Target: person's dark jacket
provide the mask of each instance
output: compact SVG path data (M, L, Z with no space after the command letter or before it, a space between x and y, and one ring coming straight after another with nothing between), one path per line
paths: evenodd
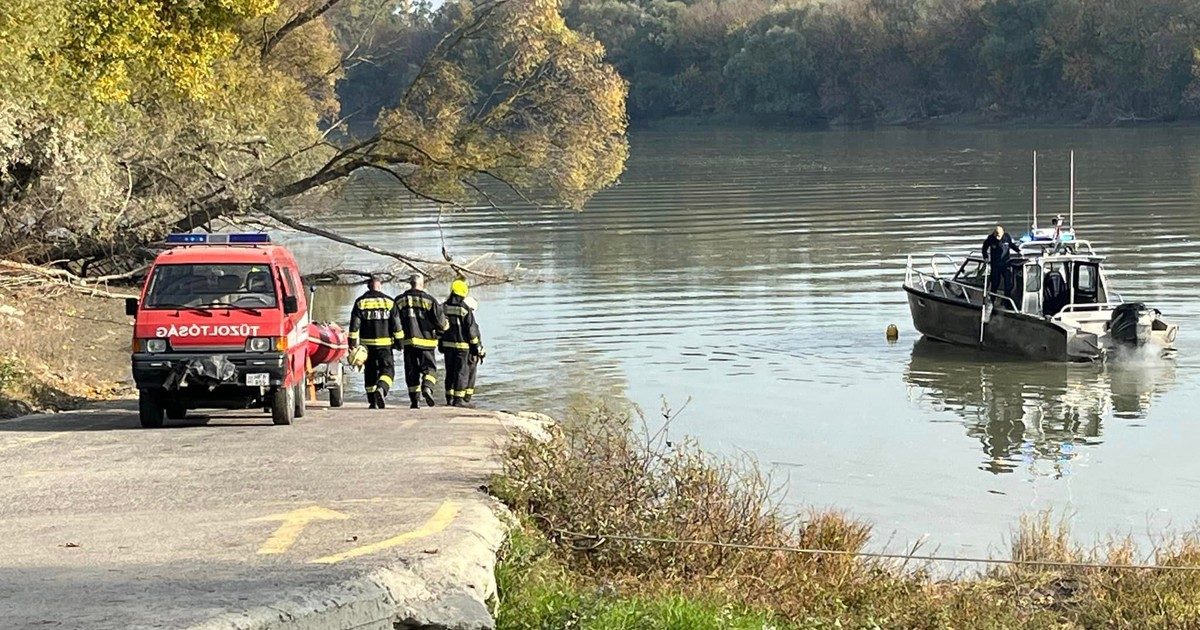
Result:
M349 336L349 345L353 347L359 344L370 347L391 347L402 342L404 336L398 312L393 299L381 292L369 290L356 300L352 309Z
M1008 264L1010 251L1020 253L1019 246L1012 239L1010 235L1006 233L1001 237L997 238L993 231L985 240L982 246L981 252L984 258L989 260L994 268L1001 267Z
M404 334L404 345L424 350L432 350L438 348L438 337L449 328L441 304L425 291L411 289L396 297L396 306L399 310Z
M442 352L451 351L469 351L471 355L478 356L482 353L482 349L479 330L472 311L466 305L463 298L457 295L451 295L444 304L443 308L449 327L442 335L440 339L440 348Z

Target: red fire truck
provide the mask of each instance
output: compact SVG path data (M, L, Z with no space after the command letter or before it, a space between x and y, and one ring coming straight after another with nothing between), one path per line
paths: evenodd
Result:
M140 298L126 303L126 312L135 318L131 368L139 393L139 414L142 427L161 427L165 419L182 420L192 408L260 408L270 411L274 424L290 424L305 413L305 387L311 364L310 352L337 370L321 370L321 382L330 392L331 406L340 406L342 397L340 361L345 355L345 336L336 325L310 325L307 298L295 257L284 247L272 243L268 234L174 234L165 239L170 248L158 255L148 273Z

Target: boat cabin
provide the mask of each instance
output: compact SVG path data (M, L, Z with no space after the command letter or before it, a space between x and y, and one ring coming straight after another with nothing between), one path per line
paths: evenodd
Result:
M1104 257L1096 255L1085 241L1075 241L1068 243L1035 241L1021 244L1021 255L1010 258L1011 292L1005 293L1003 287L988 287L988 291L997 301L997 306L1010 310L1049 318L1065 311L1097 310L1108 303L1110 297L1102 271ZM988 261L978 255L967 256L952 281L983 291L990 272Z

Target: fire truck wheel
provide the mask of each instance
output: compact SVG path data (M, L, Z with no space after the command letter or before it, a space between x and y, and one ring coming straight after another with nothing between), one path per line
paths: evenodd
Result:
M306 411L306 389L305 382L303 380L295 386L295 391L293 395L294 401L294 418L304 418Z
M281 386L272 393L271 401L272 419L274 424L279 425L289 425L293 423L295 407L294 396L296 390L292 387L283 387Z
M328 385L329 393L329 403L331 408L343 407L343 387L341 383Z
M151 392L144 391L139 391L139 417L142 428L157 428L163 425L165 412L164 407L159 397Z
M165 406L166 417L172 420L181 420L185 419L188 411L186 406L181 403L170 403Z

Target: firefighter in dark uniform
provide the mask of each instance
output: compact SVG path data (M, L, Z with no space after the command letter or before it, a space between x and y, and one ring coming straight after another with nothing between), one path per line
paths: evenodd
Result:
M453 281L451 285L451 293L443 307L449 327L441 336L439 347L444 356L446 371L446 401L449 406L465 406L470 380L472 359L483 354L478 328L472 311L464 302L469 290L466 281L460 278Z
M469 359L468 381L463 400L465 406L470 406L471 400L475 392L475 386L477 378L478 367L483 361L486 355L480 340L480 344L479 354L470 356ZM471 312L473 317L478 308L478 301L473 297L466 297L463 301L467 309ZM476 335L481 338L477 330ZM478 322L476 319L476 327L478 327Z
M417 409L419 400L422 394L427 406L434 406L433 387L437 383L435 356L439 337L448 327L441 304L424 290L424 277L418 273L409 278L410 289L396 298L396 306L399 310L404 335L403 346L405 377L412 409Z
M364 367L366 391L371 408L385 409L385 399L394 381L394 368L393 347L401 344L405 338L400 319L400 314L393 299L381 291L382 281L373 276L368 282L368 290L356 300L352 309L348 342L352 349L360 344L366 348L368 353Z

